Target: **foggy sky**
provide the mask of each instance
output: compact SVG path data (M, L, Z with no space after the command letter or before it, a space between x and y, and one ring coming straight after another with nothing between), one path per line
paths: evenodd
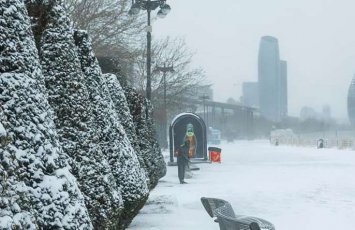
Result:
M312 106L319 112L324 104L329 104L331 108L333 117L347 119L346 101L348 88L355 71L355 1L351 0L226 0L219 1L205 0L167 0L173 9L165 19L157 19L153 26L153 38L161 38L169 35L184 37L189 47L196 52L193 65L202 67L206 72L208 81L214 85L215 100L225 102L230 96L238 100L241 95L241 85L243 81L257 81L257 61L260 38L265 35L275 36L279 39L280 57L288 62L288 76L289 114L298 116L302 106Z

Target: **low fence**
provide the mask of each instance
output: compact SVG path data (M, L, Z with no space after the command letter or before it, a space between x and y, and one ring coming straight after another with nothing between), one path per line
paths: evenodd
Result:
M323 148L327 148L350 149L355 150L355 136L351 135L345 135L344 133L335 135L325 135L323 132L323 135L317 135L317 133L309 134L289 136L273 136L270 138L270 142L275 145L287 145L305 147L320 147L321 138L323 141Z

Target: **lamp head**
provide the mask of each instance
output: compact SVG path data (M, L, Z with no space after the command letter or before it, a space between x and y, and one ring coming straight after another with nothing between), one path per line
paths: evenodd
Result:
M165 4L161 6L162 13L166 15L171 11L171 7L167 4Z
M157 14L158 17L161 18L165 18L166 16L166 14L164 14L162 9L160 9Z
M130 14L128 15L135 15L139 14L140 10L140 5L138 3L134 3L131 7L128 13Z

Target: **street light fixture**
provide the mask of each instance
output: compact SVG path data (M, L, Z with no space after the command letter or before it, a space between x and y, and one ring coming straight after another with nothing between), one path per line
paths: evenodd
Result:
M205 94L201 96L200 95L199 99L203 100L203 119L206 123L206 124L208 128L208 106L207 109L207 120L206 117L206 100L208 100L211 98L207 95Z
M167 4L165 4L161 6L161 8L158 13L160 12L161 14L165 16L171 11L171 7Z
M166 74L167 72L171 72L171 73L175 72L173 66L167 66L164 62L164 67L156 66L153 72L155 73L158 72L163 72L163 76L164 94L164 109L163 128L163 136L164 140L163 147L167 147L168 146L167 141L167 108L166 91Z
M128 13L131 15L135 15L139 14L140 10L140 5L136 3L133 3Z
M151 34L152 30L151 25L151 11L153 11L160 7L160 9L158 12L157 16L161 18L165 17L169 12L170 12L171 8L167 3L166 5L166 0L132 0L132 5L129 11L130 16L131 15L135 15L139 14L140 10L146 10L147 12L148 17L147 34L147 77L146 92L146 96L148 100L151 100Z

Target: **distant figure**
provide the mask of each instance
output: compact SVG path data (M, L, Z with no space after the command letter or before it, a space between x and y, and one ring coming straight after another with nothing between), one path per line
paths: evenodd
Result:
M196 148L197 142L196 137L194 131L194 126L190 123L188 123L186 127L186 132L184 137L184 141L187 140L189 140L189 146L188 157L191 158L195 157L196 153Z
M278 146L279 144L279 140L277 138L275 141L275 146Z
M184 144L180 146L177 157L178 172L178 176L180 181L180 184L186 184L185 180L184 182L185 174L185 168L189 161L188 154L190 146L190 144L189 140L185 140Z
M318 148L324 148L324 140L323 139L319 139L318 142Z

